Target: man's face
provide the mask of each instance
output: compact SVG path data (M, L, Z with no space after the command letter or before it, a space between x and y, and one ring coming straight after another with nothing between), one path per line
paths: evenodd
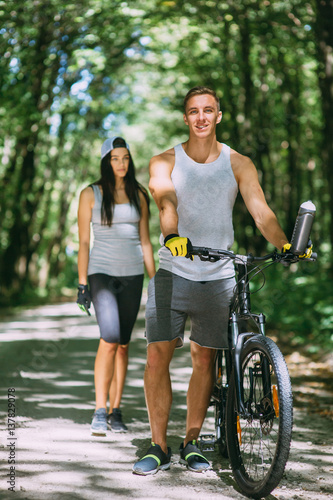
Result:
M190 131L190 135L193 134L197 137L204 138L212 134L215 134L216 124L220 122L222 118L222 112L217 110L217 104L214 97L209 94L192 96L187 103L186 112L184 115L184 121L189 127Z

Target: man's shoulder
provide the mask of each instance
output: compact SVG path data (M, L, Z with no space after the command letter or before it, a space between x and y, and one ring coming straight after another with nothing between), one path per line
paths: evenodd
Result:
M171 169L174 165L175 159L175 153L174 148L171 148L159 154L152 157L150 161L150 166L153 167L163 166L166 167L171 167Z
M248 179L251 175L251 179L255 174L256 177L257 173L256 168L254 164L251 159L247 156L240 153L230 148L230 160L233 171L238 184L239 184L242 179Z
M231 157L233 161L242 162L246 162L251 159L247 156L242 154L235 150L230 147L230 157Z
M169 161L175 158L175 152L174 148L171 148L157 155L153 156L151 160L156 161Z
M231 164L233 168L244 168L253 167L254 165L252 161L249 157L238 152L230 148L230 158Z

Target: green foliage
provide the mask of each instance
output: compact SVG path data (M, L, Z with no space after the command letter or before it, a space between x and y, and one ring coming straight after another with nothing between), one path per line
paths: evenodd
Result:
M324 349L333 350L333 337L332 333L333 321L333 309L330 298L332 297L333 287L331 280L327 279L327 269L319 262L313 263L302 263L294 264L285 270L279 265L274 265L265 271L266 284L263 289L251 297L253 311L264 312L266 316L269 331L275 330L275 334L281 342L287 343L296 348L301 347L309 352L317 352ZM251 291L258 290L263 282L263 275L258 275L256 283L252 285Z
M331 318L329 280L332 266L330 254L333 237L333 163L332 142L333 130L332 59L332 5L327 1L224 0L220 2L197 0L180 2L161 0L83 0L79 2L59 0L21 2L0 0L0 117L0 179L2 188L0 242L1 303L30 300L35 293L38 300L75 290L77 239L76 214L79 191L99 176L99 147L107 135L123 134L131 145L139 179L144 185L148 185L148 164L150 157L186 139L187 130L182 118L182 101L187 90L196 84L214 87L221 99L223 119L217 131L218 139L252 158L256 166L268 201L289 237L299 204L310 197L318 208L312 236L315 246L321 245L322 255L317 265L317 279L309 276L305 284L297 280L297 273L290 273L286 287L293 287L293 296L306 298L309 290L316 300L298 320L289 300L282 302L283 314L272 311L272 320L280 328L298 328L301 337L310 324L312 335L329 336ZM242 200L238 198L234 216L236 247L240 251L266 252L266 243L257 230ZM152 202L151 232L157 260L159 225L157 209ZM267 296L279 290L281 274L272 276L267 288Z

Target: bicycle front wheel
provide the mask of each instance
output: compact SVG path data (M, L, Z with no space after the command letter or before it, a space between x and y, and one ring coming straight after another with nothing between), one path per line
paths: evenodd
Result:
M228 458L228 454L226 440L225 422L226 400L227 391L230 366L229 356L229 352L219 350L217 353L215 363L215 380L212 397L214 408L216 442L219 452L224 458Z
M267 496L279 483L283 475L289 454L291 439L293 414L291 382L285 361L277 345L270 338L258 335L249 339L244 345L241 355L241 379L245 410L244 415L238 412L236 406L235 377L231 377L227 400L226 421L227 443L230 461L235 479L242 492L251 497L257 499Z

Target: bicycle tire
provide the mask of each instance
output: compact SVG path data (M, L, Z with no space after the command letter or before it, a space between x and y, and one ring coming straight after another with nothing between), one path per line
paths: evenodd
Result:
M255 499L266 497L279 483L283 475L288 458L290 449L293 419L292 392L290 379L286 363L277 345L270 339L260 335L256 335L245 342L241 355L241 369L242 385L244 393L244 402L248 412L247 419L238 414L236 408L235 384L233 376L231 377L227 400L226 417L226 428L229 457L235 480L243 493ZM269 375L265 369L268 361L270 370ZM263 389L266 377L266 390Z

